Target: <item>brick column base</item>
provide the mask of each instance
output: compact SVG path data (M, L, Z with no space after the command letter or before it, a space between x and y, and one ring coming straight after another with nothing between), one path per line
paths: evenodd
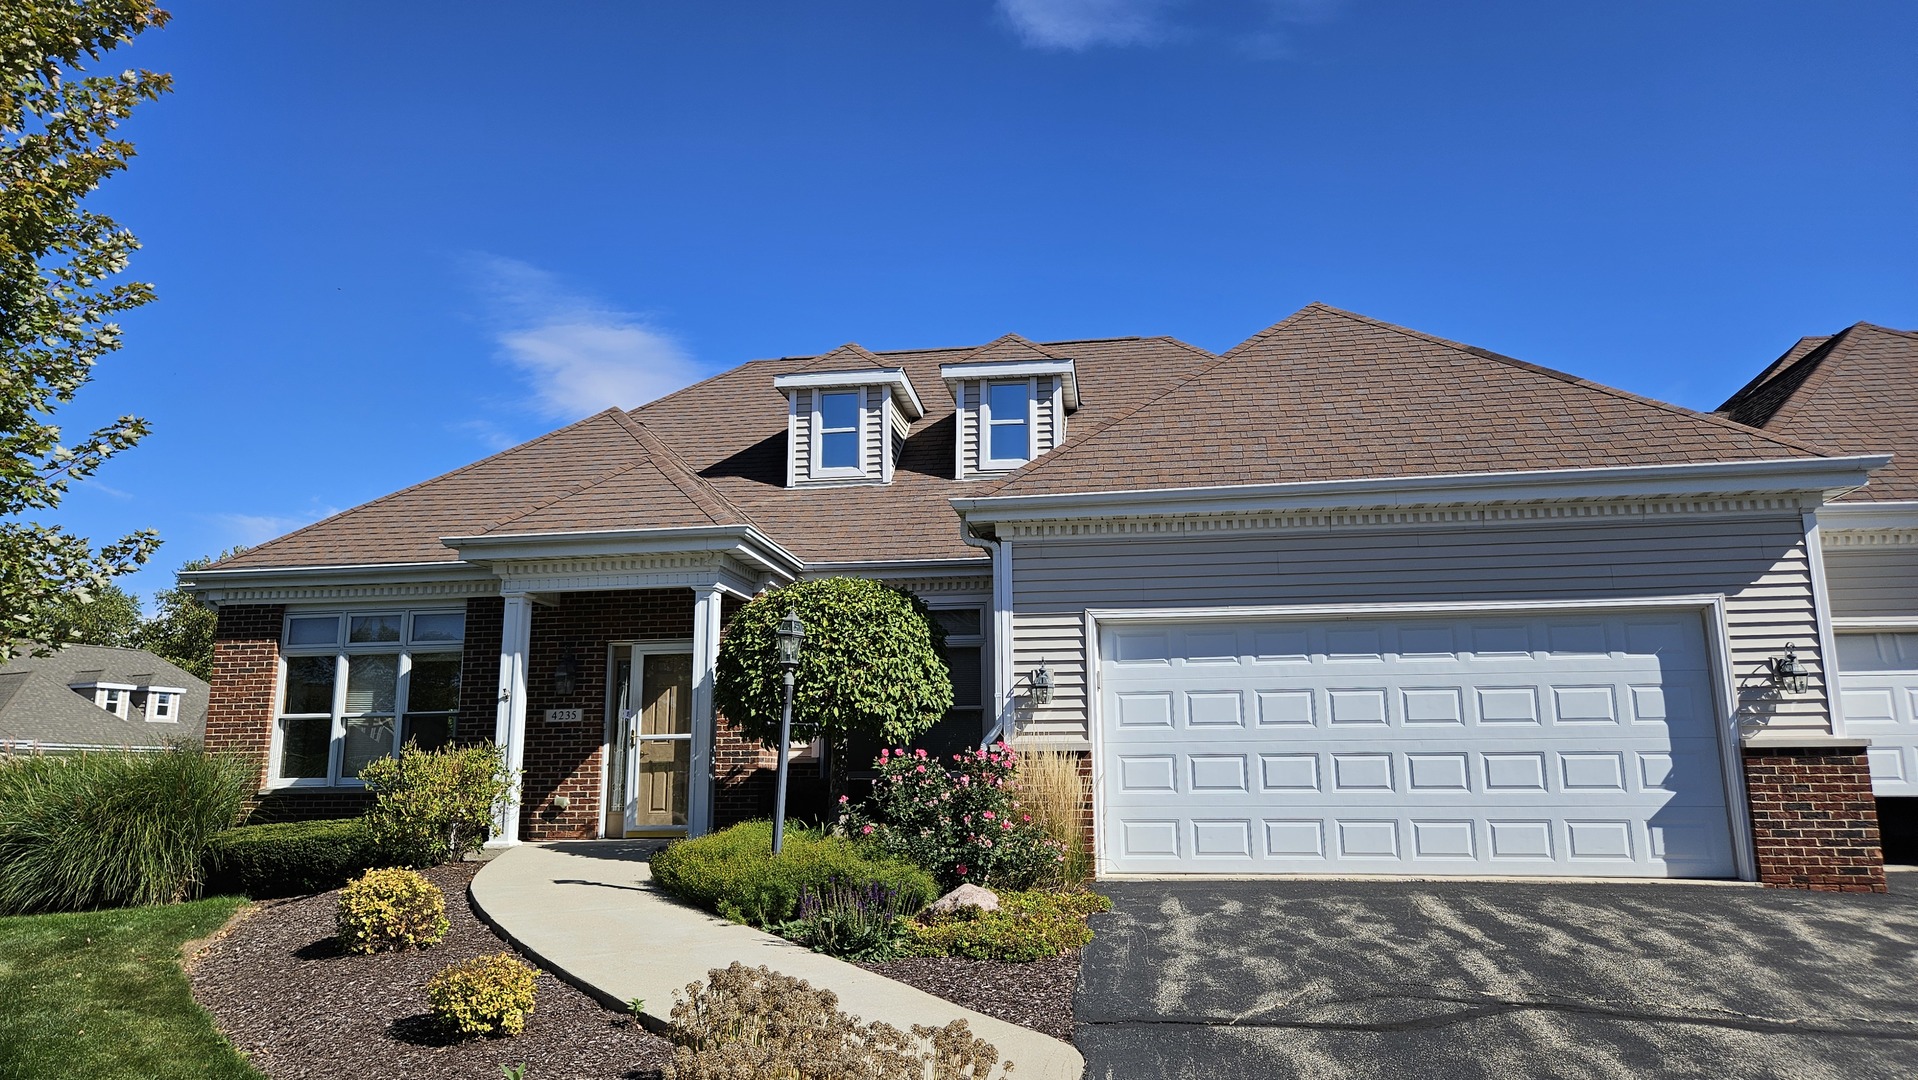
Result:
M1743 760L1760 881L1767 886L1841 892L1886 892L1887 888L1875 805L1864 746L1778 747L1745 747Z

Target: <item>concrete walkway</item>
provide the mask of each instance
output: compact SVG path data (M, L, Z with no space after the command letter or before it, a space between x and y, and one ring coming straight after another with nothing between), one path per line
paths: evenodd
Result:
M647 858L658 842L583 841L516 846L493 858L470 883L471 899L482 917L544 969L622 1011L632 998L644 999L643 1023L660 1030L666 1026L677 992L737 960L748 966L764 966L836 993L841 1009L865 1021L882 1021L904 1030L917 1023L939 1027L959 1018L1014 1065L1019 1080L1081 1080L1085 1061L1072 1045L981 1014L754 929L726 921L671 900L652 886Z

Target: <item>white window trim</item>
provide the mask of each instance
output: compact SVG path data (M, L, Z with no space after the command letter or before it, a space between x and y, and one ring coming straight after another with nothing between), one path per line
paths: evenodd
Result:
M130 685L119 685L95 684L95 702L96 706L120 719L127 719L130 713L132 692L135 688Z
M148 691L147 705L144 716L148 723L178 723L180 695L170 690L153 689ZM163 714L160 710L160 706L166 706Z
M1012 471L1037 458L1036 379L1029 378L1024 380L991 380L981 382L979 455L981 471L995 472ZM996 420L1002 427L1022 422L1026 427L1027 455L1024 459L1000 459L991 457L994 421L990 403L992 388L997 385L1015 385L1022 381L1025 385L1026 415L1019 420Z
M860 387L815 390L812 401L809 476L816 479L865 478L869 471L866 451L868 414L866 388ZM823 464L824 437L827 433L823 420L823 402L825 397L834 394L849 394L855 398L857 419L853 431L856 439L859 464L855 467L826 468ZM847 429L833 428L832 433L844 433Z
M402 607L358 604L348 607L290 610L283 617L273 701L274 711L269 748L267 790L301 788L364 789L364 783L355 776L342 776L347 717L345 711L350 657L357 655L398 655L392 716L393 734L392 754L399 752L407 711L413 655L464 655L464 633L460 642L413 642L412 635L413 618L419 615L465 614L464 607ZM335 658L333 695L330 714L280 712L285 693L289 657L330 656ZM330 719L327 775L323 777L284 777L280 774L286 719ZM348 643L351 616L396 613L402 616L401 634L397 641ZM293 619L329 615L337 619L336 637L332 645L284 645Z

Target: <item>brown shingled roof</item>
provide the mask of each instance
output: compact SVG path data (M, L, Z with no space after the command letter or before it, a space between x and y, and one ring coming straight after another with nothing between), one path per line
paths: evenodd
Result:
M1849 501L1918 500L1918 332L1902 331L1860 322L1832 336L1803 338L1761 374L1726 401L1718 411L1729 418L1775 433L1842 449L1849 453L1892 452L1892 464L1874 473L1868 485L1843 497Z
M1822 453L1805 443L1634 395L1555 371L1315 303L1231 350L1216 362L1123 417L1010 475L989 494L1007 496L1203 487L1403 476L1817 457Z

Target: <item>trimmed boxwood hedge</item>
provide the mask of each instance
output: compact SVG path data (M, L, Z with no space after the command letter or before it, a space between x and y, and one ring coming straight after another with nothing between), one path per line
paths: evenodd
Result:
M764 928L794 917L802 891L822 895L836 886L862 889L873 885L890 892L897 910L910 914L921 910L938 895L929 873L908 862L881 855L849 839L788 826L783 853L776 860L771 853L771 822L751 821L695 839L676 842L655 855L651 861L652 879L672 895L734 921Z
M366 870L391 864L368 834L360 817L241 826L214 837L207 858L208 890L209 894L236 893L259 899L310 894L340 887Z

